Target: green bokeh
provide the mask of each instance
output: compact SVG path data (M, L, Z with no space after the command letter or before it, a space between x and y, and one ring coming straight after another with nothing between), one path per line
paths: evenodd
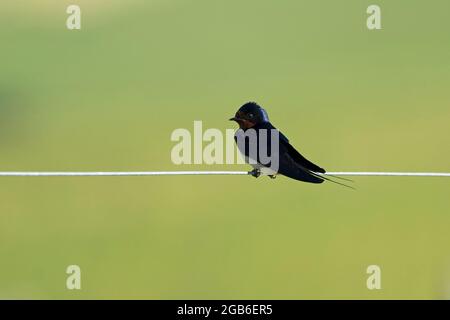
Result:
M449 171L450 143L450 2L446 0L419 0L376 1L382 8L382 31L369 31L366 27L366 9L373 1L226 0L170 1L25 1L1 0L0 11L0 171L114 170L135 171L147 170L248 169L246 165L210 166L176 166L170 161L171 133L176 128L192 128L194 120L204 120L204 127L235 128L227 119L247 100L256 100L267 109L272 120L308 158L332 171ZM311 185L282 178L274 180L241 176L219 177L0 178L0 298L271 298L278 299L343 298L450 298L449 178L356 178L356 192L332 185ZM82 8L82 31L70 31L65 28L66 6L75 2ZM67 291L65 268L72 263L82 267L82 291ZM366 267L374 263L382 267L382 290L369 291L366 287Z

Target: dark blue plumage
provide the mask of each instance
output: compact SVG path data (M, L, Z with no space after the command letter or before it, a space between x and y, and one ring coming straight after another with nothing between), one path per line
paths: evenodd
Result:
M273 175L277 173L298 180L313 183L322 183L326 178L316 173L325 173L325 170L311 162L304 157L290 144L288 139L277 129L269 122L269 118L266 111L253 101L245 104L239 109L234 117L230 119L237 122L241 126L235 136L236 143L240 134L248 133L248 130L255 130L256 136L256 144L257 155L255 160L256 164L252 164L255 168L254 172L256 176L264 169L270 167L271 163L263 162L260 157L260 148L267 150L267 156L277 156L276 154L272 155L271 145L272 145L270 130L275 130L278 134L278 170ZM251 139L244 139L245 143L241 145L238 142L238 148L248 161L253 158L251 151ZM267 139L261 139L263 131L267 132Z

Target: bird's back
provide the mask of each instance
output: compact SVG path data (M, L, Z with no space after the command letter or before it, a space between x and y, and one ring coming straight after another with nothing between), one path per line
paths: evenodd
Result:
M325 180L313 173L325 173L324 169L314 164L301 155L289 142L286 136L285 136L269 122L264 122L256 125L251 129L255 129L257 144L256 149L257 155L255 160L260 164L269 167L272 163L266 163L261 161L260 152L261 148L264 148L267 156L270 160L274 156L278 156L278 173L297 180L314 183L321 183ZM245 139L245 143L242 146L238 143L239 150L244 154L246 158L251 157L251 152L250 139ZM278 155L272 154L272 139L271 130L276 130L278 133ZM263 130L266 130L266 139L261 139Z

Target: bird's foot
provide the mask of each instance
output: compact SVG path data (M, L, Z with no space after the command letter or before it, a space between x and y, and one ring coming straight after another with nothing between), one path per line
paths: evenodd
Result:
M259 169L255 169L251 171L249 171L249 174L256 178L257 178L261 175L261 171Z
M277 176L275 175L268 175L271 179L275 179Z

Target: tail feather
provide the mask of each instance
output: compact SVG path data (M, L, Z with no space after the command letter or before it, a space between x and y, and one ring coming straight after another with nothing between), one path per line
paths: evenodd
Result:
M322 183L325 179L322 177L318 175L313 174L311 171L298 169L296 170L279 170L278 173L293 179L305 182L314 183L319 184L317 183Z
M335 181L325 176L325 174L320 174L312 172L310 172L312 175L323 179L330 182L346 187L351 189L356 190L354 187L340 182ZM337 178L341 178L339 177L334 177ZM343 179L346 180L348 179Z
M347 178L346 178L334 175L329 174L325 172L324 174L327 176L342 180L348 181L353 183L355 181Z

